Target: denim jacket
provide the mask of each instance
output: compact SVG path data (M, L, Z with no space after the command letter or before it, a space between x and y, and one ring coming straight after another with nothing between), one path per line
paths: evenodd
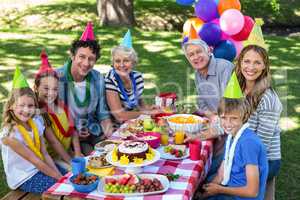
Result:
M67 64L66 62L65 65L57 70L59 78L59 99L61 100L69 107L70 111L74 118L76 128L78 130L83 127L88 128L89 132L96 136L102 135L102 130L100 124L101 121L111 117L110 116L106 102L105 89L105 84L103 76L97 71L93 69L89 72L91 76L90 85L90 95L91 93L89 106L85 108L79 108L74 102L72 95L72 90L70 89L70 85L67 78L68 69Z

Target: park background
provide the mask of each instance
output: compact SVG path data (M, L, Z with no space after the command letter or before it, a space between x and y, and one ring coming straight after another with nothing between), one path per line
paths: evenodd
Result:
M98 61L95 68L105 73L110 65L110 51L112 47L118 44L127 30L126 26L100 26L100 19L97 12L97 0L1 0L0 2L0 113L9 94L14 68L18 65L31 82L34 74L40 63L39 55L42 49L46 48L50 62L55 67L62 66L68 55L68 50L72 41L80 36L88 20L93 21L95 33L102 46L101 57ZM266 42L269 46L273 84L279 95L284 107L280 123L283 131L281 136L282 144L282 167L276 183L276 199L283 200L300 200L300 133L300 70L299 66L300 60L300 0L241 0L243 14L254 18L259 17L263 18L265 23L262 28ZM189 18L193 16L193 8L176 5L175 0L124 0L133 4L136 25L131 28L133 39L133 45L139 56L138 70L144 73L145 83L145 94L147 102L151 103L158 92L174 91L180 94L179 103L190 104L195 103L195 91L193 71L181 51L181 35L183 23ZM2 162L0 166L0 198L9 191L5 179ZM112 0L117 4L123 0ZM107 0L98 0L101 4Z

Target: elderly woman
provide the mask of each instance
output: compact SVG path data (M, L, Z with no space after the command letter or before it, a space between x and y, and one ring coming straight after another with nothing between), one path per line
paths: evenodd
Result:
M144 87L144 82L143 77L141 73L132 69L137 65L138 59L137 54L133 48L126 47L126 46L121 45L113 48L111 52L112 60L112 65L113 69L109 71L105 78L106 92L106 96L108 105L113 116L119 123L121 123L127 120L136 118L142 114L146 114L146 115L159 113L160 111L154 107L148 106L145 105L142 96L143 91Z
M248 122L252 130L257 133L266 147L269 167L269 171L265 199L274 199L275 185L275 178L279 171L281 163L280 135L279 120L282 109L282 105L277 94L271 86L271 79L269 59L267 52L264 48L256 45L248 45L241 52L238 59L235 70L242 89L251 106L252 114Z
M216 114L220 99L223 95L223 93L230 78L234 65L230 62L226 60L214 57L209 47L203 40L199 39L192 39L187 42L183 44L183 50L186 57L194 69L195 71L195 82L197 90L198 96L198 105L199 111L209 118L211 122L210 125L211 125L209 129L198 134L188 135L186 141L198 137L202 140L208 139L215 138L214 146L213 159L212 165L207 177L208 181L212 180L217 173L217 171L222 161L223 157L224 145L226 137L223 135L223 131L220 127L219 120Z

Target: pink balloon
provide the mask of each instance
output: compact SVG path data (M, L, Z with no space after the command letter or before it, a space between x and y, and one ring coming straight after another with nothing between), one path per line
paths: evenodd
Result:
M229 35L233 35L239 33L242 29L244 25L244 17L240 11L236 9L229 9L225 11L224 11L220 18L220 26L222 31Z
M241 41L237 41L231 38L227 39L229 40L234 44L236 51L236 57L238 57L240 53L243 48L243 42Z
M221 40L226 40L230 38L231 37L222 31L221 34ZM216 24L220 26L220 22L219 18L215 18L215 19L211 21L211 22Z

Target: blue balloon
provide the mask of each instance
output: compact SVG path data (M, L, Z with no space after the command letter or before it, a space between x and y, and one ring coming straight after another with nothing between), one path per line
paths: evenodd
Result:
M222 32L219 26L219 25L209 22L211 23L205 23L202 27L199 33L200 38L206 42L209 46L216 46L221 40Z
M221 58L225 59L232 62L236 55L236 50L234 45L231 41L227 40L223 40L214 48L213 53L216 58Z
M187 6L189 6L194 5L192 4L196 1L194 0L176 0L176 3L180 5Z
M215 0L200 0L196 3L195 8L195 15L199 18L205 22L208 22L214 19L219 17L217 6Z

